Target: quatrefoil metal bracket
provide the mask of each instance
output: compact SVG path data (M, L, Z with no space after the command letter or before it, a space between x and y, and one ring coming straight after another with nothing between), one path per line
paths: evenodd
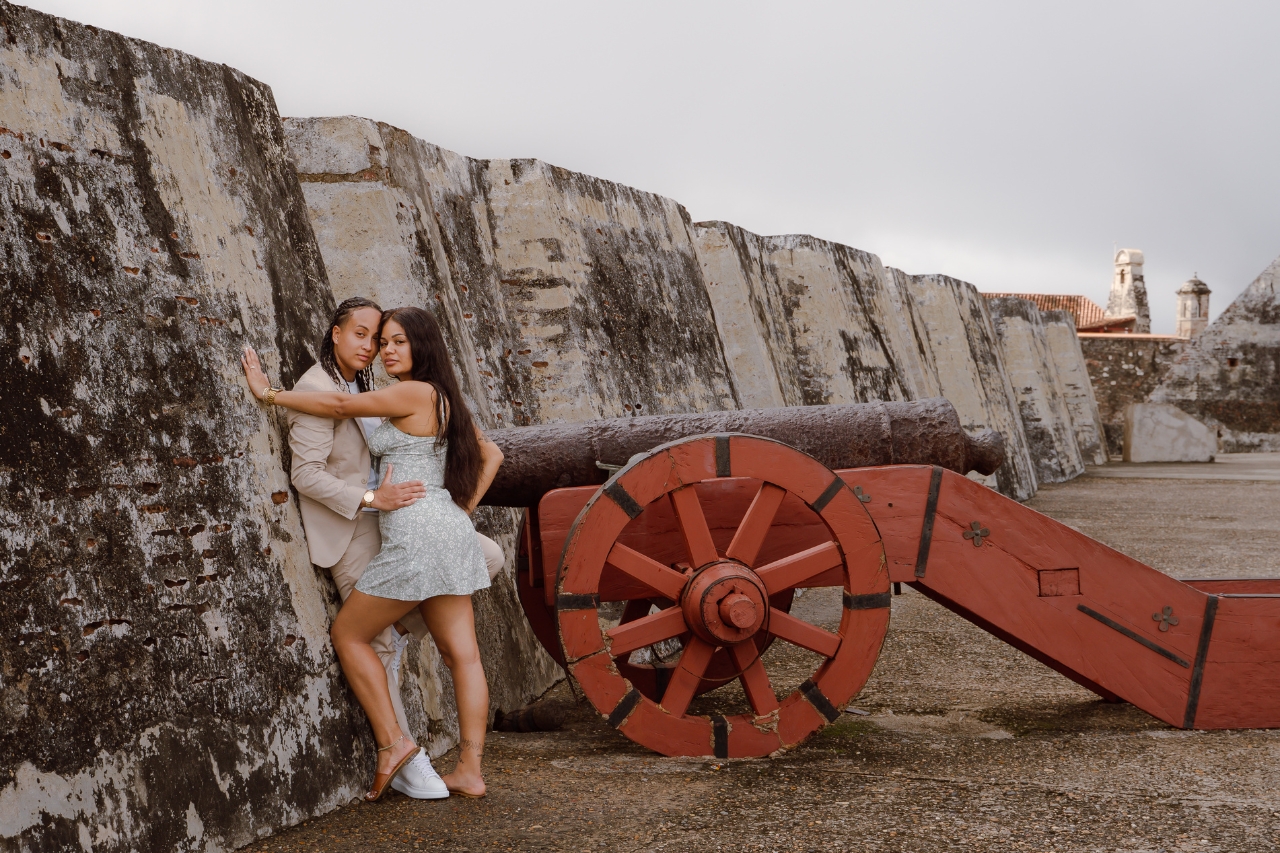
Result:
M1161 632L1167 632L1170 628L1179 624L1179 618L1173 615L1173 610L1172 606L1164 606L1161 612L1152 614L1152 620L1160 623L1158 627Z
M990 530L982 525L981 521L974 521L970 523L970 530L964 532L962 537L968 540L972 540L974 547L981 547L983 538L991 536Z

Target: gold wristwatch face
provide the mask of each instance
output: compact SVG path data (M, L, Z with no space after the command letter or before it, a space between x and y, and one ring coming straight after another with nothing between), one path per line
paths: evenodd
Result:
M363 500L364 505L371 506L373 501L375 498L375 492L372 490L367 490L364 495Z

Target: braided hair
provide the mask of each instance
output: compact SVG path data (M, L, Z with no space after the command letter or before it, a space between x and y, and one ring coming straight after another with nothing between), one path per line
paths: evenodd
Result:
M334 327L341 327L354 311L364 308L371 308L381 313L381 307L372 300L359 296L346 299L338 305L329 324L319 342L319 363L340 389L346 387L346 382L337 364L334 351L333 334ZM373 389L374 381L371 360L370 365L357 372L356 377L357 386L361 392Z

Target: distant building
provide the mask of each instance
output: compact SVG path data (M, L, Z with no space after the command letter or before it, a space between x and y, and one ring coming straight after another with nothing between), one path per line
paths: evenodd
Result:
M1210 288L1195 275L1176 291L1176 335L1151 335L1141 250L1125 249L1115 253L1115 271L1107 310L1081 295L1037 294L982 294L989 297L1016 296L1033 302L1041 311L1064 310L1073 315L1110 455L1122 454L1125 412L1131 403L1168 402L1217 431L1223 452L1280 451L1280 301L1280 259L1275 260L1215 322L1209 323Z
M1114 273L1107 306L1105 310L1088 298L1080 295L1012 293L984 294L991 297L1011 296L1033 301L1041 311L1066 310L1074 316L1078 333L1101 334L1150 334L1151 329L1148 299L1143 272L1144 256L1140 249L1120 249L1114 257ZM1183 311L1193 312L1192 306L1183 304L1183 291L1179 290L1179 337L1191 337L1207 324L1208 300L1208 287L1194 279L1204 290L1203 306L1197 301L1192 315L1199 322L1192 334L1183 334L1182 326ZM1188 282L1184 289L1192 284Z
M1150 334L1150 315L1143 271L1144 257L1142 251L1135 249L1121 249L1115 254L1113 280L1104 317L1108 320L1118 323L1132 318L1132 327L1128 330L1134 333Z
M1177 290L1177 306L1176 337L1189 339L1198 336L1208 325L1210 288L1195 275Z

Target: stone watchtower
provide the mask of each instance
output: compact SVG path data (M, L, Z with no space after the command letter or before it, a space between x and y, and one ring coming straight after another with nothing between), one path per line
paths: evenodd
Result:
M1182 338L1194 338L1202 332L1208 323L1210 288L1194 274L1177 292L1177 307L1176 336Z
M1116 253L1114 263L1115 270L1107 306L1103 317L1107 319L1134 318L1133 333L1150 333L1150 319L1148 302L1143 273L1144 255L1139 249L1121 249Z

